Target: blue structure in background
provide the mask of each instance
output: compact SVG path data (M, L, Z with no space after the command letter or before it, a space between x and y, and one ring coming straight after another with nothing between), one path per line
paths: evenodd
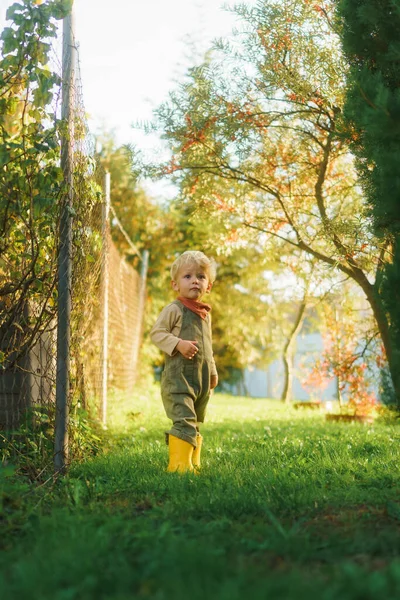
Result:
M323 341L320 333L312 333L297 337L297 350L295 356L294 367L293 390L293 398L297 401L304 401L318 399L323 401L336 400L336 380L331 380L326 388L320 391L318 390L312 393L302 385L301 380L305 378L301 374L307 364L307 372L309 372L316 358L321 355L323 348ZM247 368L244 372L244 382L230 386L223 386L226 390L235 395L247 395L250 397L280 399L283 387L283 364L281 360L277 360L272 363L264 370L257 368Z
M337 400L337 379L328 380L326 388L319 390L306 387L302 384L311 371L316 359L321 356L324 349L322 336L317 332L298 336L297 341L297 348L294 361L293 380L293 401L320 400L324 402ZM284 377L282 360L275 360L265 370L254 367L250 367L245 370L243 382L231 385L223 383L219 389L235 395L244 395L255 398L263 398L280 399L282 394ZM372 388L377 398L380 399L380 374L379 369L372 367L376 373L375 384ZM342 396L344 402L348 401L345 392Z

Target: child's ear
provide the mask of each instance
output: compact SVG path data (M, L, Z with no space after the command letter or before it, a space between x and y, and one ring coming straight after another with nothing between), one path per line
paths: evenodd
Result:
M175 291L179 291L179 288L176 282L172 280L171 283L172 289Z
M211 291L213 283L212 285L212 282L209 282L206 290L206 293L209 293Z

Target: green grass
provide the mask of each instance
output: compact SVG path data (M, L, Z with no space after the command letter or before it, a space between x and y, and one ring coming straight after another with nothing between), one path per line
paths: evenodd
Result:
M202 431L204 436L203 467L201 476L166 474L167 454L163 432L170 426L163 413L157 386L124 402L117 395L110 400L111 413L102 454L72 468L68 477L55 489L47 486L34 490L5 471L0 479L3 500L1 516L1 557L0 594L2 598L71 600L147 598L157 600L238 600L243 598L343 600L398 599L400 594L400 476L400 430L396 420L371 425L326 423L323 415L287 409L277 402L213 395Z

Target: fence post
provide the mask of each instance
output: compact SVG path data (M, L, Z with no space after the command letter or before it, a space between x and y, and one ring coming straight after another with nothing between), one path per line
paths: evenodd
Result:
M141 256L142 259L140 275L140 280L139 303L139 308L140 322L143 322L144 311L146 292L146 285L148 265L149 255L149 250L143 250Z
M102 211L102 260L101 267L102 271L101 275L102 287L102 309L103 319L102 342L101 373L101 419L104 427L106 425L107 417L108 365L108 350L109 304L109 249L110 225L109 221L110 205L110 173L106 172L104 179L104 197Z
M62 89L62 100L61 117L66 126L61 141L61 167L63 171L66 190L62 203L59 228L58 275L58 300L56 399L54 463L55 472L59 473L65 471L68 458L68 428L70 349L71 284L72 268L72 218L73 196L73 169L72 165L73 155L73 90L75 70L76 54L74 35L74 29L73 8L70 14L64 18L63 23Z
M146 288L147 272L148 268L149 252L148 250L143 250L141 254L140 284L139 290L138 313L138 331L135 337L135 343L133 349L133 356L132 361L136 379L137 373L139 351L141 336L141 331L143 327L144 308L145 306Z

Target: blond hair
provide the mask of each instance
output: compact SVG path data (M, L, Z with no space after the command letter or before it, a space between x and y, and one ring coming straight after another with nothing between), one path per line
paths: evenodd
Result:
M199 251L186 251L177 258L172 265L171 270L171 277L172 281L176 281L177 275L181 268L188 264L195 264L202 268L207 274L211 283L215 282L216 274L216 264L214 259L207 257L203 252Z

